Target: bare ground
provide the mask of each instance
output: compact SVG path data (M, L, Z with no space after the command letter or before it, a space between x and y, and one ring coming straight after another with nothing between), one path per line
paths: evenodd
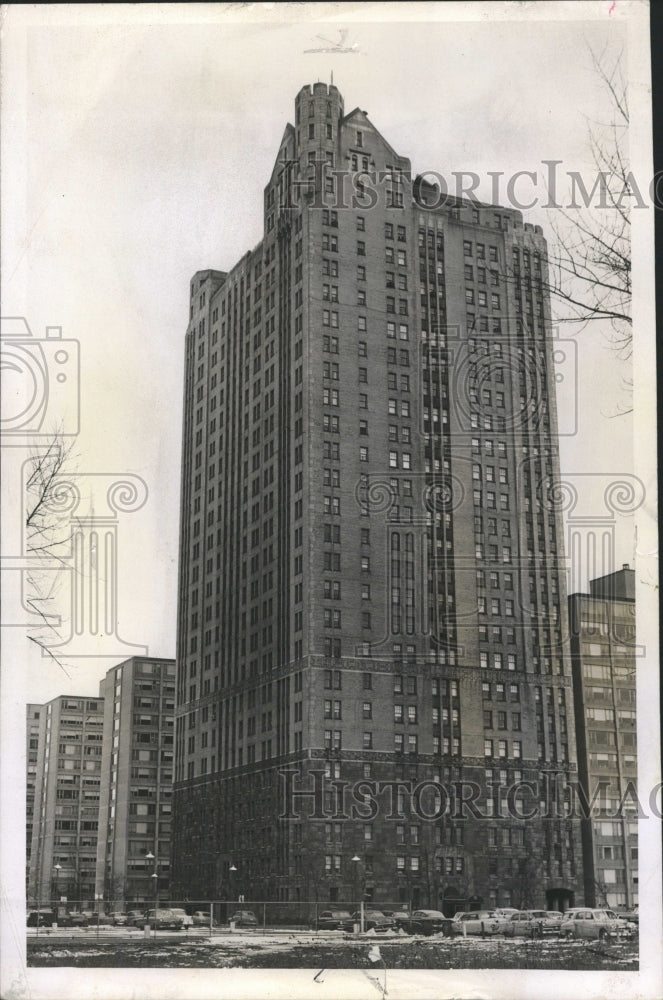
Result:
M550 940L538 941L506 941L498 939L400 938L365 937L357 939L330 936L325 939L297 934L272 937L245 934L237 937L160 940L121 940L98 942L91 940L49 941L28 938L28 965L32 967L50 967L249 968L367 968L372 965L367 952L377 944L386 969L547 969L638 971L638 938L604 945L597 942Z

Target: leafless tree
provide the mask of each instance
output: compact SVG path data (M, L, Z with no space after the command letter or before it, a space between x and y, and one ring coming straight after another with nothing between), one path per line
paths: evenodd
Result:
M599 879L595 878L592 881L595 897L597 907L604 907L608 905L608 888L607 884Z
M542 866L542 860L536 857L533 851L533 845L529 845L529 850L527 854L518 860L518 871L512 878L510 884L514 904L520 909L529 909L535 906L537 888L540 883L540 873Z
M25 493L26 503L25 513L26 549L32 567L26 572L26 604L41 622L29 631L28 639L39 647L41 651L66 672L64 665L53 649L60 640L59 624L60 618L55 610L58 585L70 551L72 535L72 524L67 503L62 502L67 493L66 480L71 481L73 473L73 442L69 442L59 429L42 445L37 446L29 461Z
M615 54L606 47L599 54L590 48L593 67L607 97L610 109L605 121L588 120L588 138L596 173L590 185L578 182L569 203L571 207L554 208L552 226L554 238L550 256L550 293L562 308L562 318L578 323L581 330L590 322L603 322L609 329L610 340L620 359L627 360L632 352L631 281L631 197L641 198L630 171L628 152L628 98L621 51Z

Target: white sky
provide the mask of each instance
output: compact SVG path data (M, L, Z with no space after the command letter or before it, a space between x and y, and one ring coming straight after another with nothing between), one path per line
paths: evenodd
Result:
M81 430L76 442L78 473L133 473L145 479L150 495L142 510L121 516L119 531L119 633L125 641L146 645L152 655L175 655L181 397L189 279L198 268L228 269L261 238L262 193L299 87L334 75L348 111L359 104L398 152L410 158L414 171L491 171L540 170L543 159L562 159L562 170L592 171L586 141L586 118L601 119L606 109L585 47L619 49L626 38L632 83L632 139L646 177L650 144L649 51L646 4L621 0L583 2L403 4L254 4L6 5L2 11L2 314L26 317L37 338L52 324L81 343ZM23 891L25 701L45 701L60 694L94 694L111 661L69 660L67 677L29 645L20 629L2 628L2 898L13 906L3 938L3 976L12 992L38 997L108 997L219 996L218 973L127 971L26 970L22 951ZM635 469L647 486L647 499L638 521L640 553L655 550L654 337L649 306L653 284L653 240L648 213L634 213L634 259L637 435L631 417L612 417L624 401L620 368L600 328L578 337L580 404L578 433L561 441L562 472L583 477L582 506L591 519L602 509L605 483ZM648 660L640 665L638 711L639 775L644 789L658 779L655 557L644 556L638 566L639 631L649 623ZM640 903L648 912L641 931L639 996L660 996L660 839L657 824L641 823ZM472 974L472 983L496 997L559 997L560 984L547 972L510 975L489 970ZM18 479L10 474L11 453L3 447L3 559L20 551ZM627 996L634 989L633 974L577 974L560 987L565 995ZM359 55L306 55L320 34L335 41L338 28L348 28L347 44L358 43ZM422 996L468 992L465 973L431 977L426 988L417 980ZM281 989L269 981L228 970L238 996ZM634 561L633 523L618 521L615 563ZM560 390L560 410L569 414L569 377ZM411 996L411 972L402 994L390 972L390 993ZM525 218L546 225L545 213L532 211ZM489 201L490 186L477 193Z
M452 182L452 171L473 170L485 179L478 196L491 200L489 171L542 170L543 159L563 160L561 169L591 173L584 119L608 114L586 47L618 50L625 36L620 10L607 17L603 4L571 4L572 21L529 22L523 5L472 5L380 6L377 16L422 16L429 21L373 23L374 5L294 6L194 5L190 7L62 7L45 10L8 9L5 71L15 103L5 111L3 315L25 315L36 337L52 324L81 343L81 431L76 444L78 473L136 473L148 483L149 501L139 512L121 515L119 531L119 632L125 641L147 645L152 655L175 655L181 396L189 277L200 268L229 269L262 235L262 196L285 124L293 119L295 94L302 85L334 76L348 111L359 104L398 152L411 158L413 171L436 170ZM632 418L612 416L623 401L623 371L600 328L578 337L580 405L578 434L562 440L562 471L615 475L632 470ZM26 697L39 702L61 693L94 691L110 662L70 660L71 680L19 643L15 652L26 664ZM338 26L348 28L347 45L357 43L360 55L310 55L303 50L323 45L317 34L336 40ZM633 560L633 526L625 520L619 525L616 564ZM547 225L547 212L534 209L525 219ZM560 406L567 414L569 381L561 386Z

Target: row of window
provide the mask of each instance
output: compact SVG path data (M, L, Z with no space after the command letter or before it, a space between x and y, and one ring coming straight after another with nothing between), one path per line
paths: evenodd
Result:
M506 711L501 711L494 713L490 710L484 710L483 715L483 724L485 729L490 729L495 728L501 730L511 729L515 731L521 730L521 714L512 712L511 715L511 726L508 725L508 715Z
M497 509L497 494L493 491L487 490L485 493L485 504L488 510L492 510ZM501 510L510 510L510 498L508 493L500 493L499 498ZM483 506L483 490L473 490L473 501L475 506L479 507Z
M519 702L520 698L519 684L511 684L507 685L501 682L495 683L483 681L482 684L482 697L487 700L492 700L505 701L507 697L507 689L509 696L509 701Z
M465 290L465 300L467 305L474 305L476 303L480 307L486 308L488 305L488 293L479 289L475 299L475 290L470 288ZM497 293L490 293L490 302L491 308L497 310L501 309L501 296Z
M385 262L390 265L394 265L400 267L407 267L407 251L388 246L385 249ZM328 232L323 232L322 237L322 248L323 252L339 253L339 239L337 234ZM356 244L356 254L361 257L366 256L366 243L362 240L358 240ZM335 273L323 269L323 274L329 274L337 277L338 272L336 268ZM365 280L365 271L363 277L359 280Z
M488 246L488 258L486 258L486 245L483 243L476 243L476 254L473 242L469 240L464 240L463 245L464 257L471 257L476 256L476 259L484 261L487 259L492 263L498 263L498 248L492 245Z
M488 651L480 651L480 668L487 669L491 668L497 670L503 669L504 661L504 655L500 652L493 652L490 658ZM514 672L517 668L517 658L515 653L508 653L506 657L506 669ZM506 605L511 602L505 602ZM513 608L510 612L513 613Z
M511 751L509 754L509 741L505 739L500 739L496 741L492 739L484 739L484 757L491 758L496 756L501 759L506 759L510 757L514 759L520 759L522 756L522 741L518 740L511 741Z

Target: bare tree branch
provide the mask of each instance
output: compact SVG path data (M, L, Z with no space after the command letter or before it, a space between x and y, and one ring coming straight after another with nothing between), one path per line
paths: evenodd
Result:
M581 331L588 323L597 321L609 326L608 339L620 360L628 360L632 353L630 196L632 185L627 146L629 118L627 88L622 67L622 52L610 53L607 45L599 52L589 48L592 65L600 84L605 90L611 109L610 121L588 121L588 141L599 185L591 190L595 204L588 204L587 190L578 185L583 196L580 205L557 210L552 226L554 237L549 258L550 274L548 290L561 309L560 319L580 324Z
M26 605L41 621L41 625L33 627L27 638L41 649L43 655L48 657L70 676L61 660L52 649L61 641L58 614L49 614L49 606L54 603L61 570L66 566L72 543L72 524L68 506L62 502L63 483L73 462L73 443L67 442L61 429L56 429L47 444L38 446L31 457L26 484L25 498L26 552L34 561L34 568L26 574L27 592Z

